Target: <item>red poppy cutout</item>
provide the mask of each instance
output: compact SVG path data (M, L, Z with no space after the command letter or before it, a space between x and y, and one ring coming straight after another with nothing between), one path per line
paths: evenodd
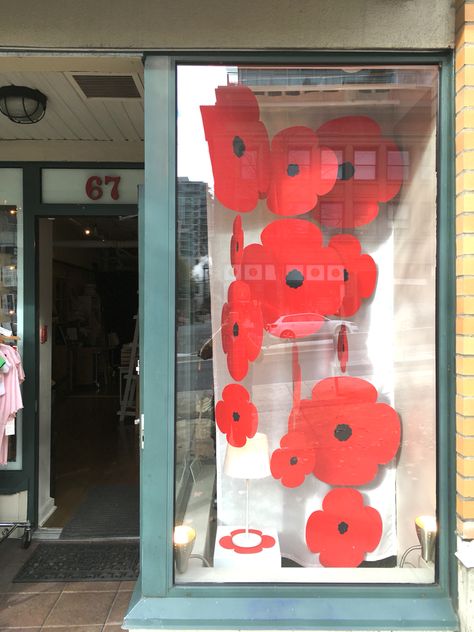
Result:
M259 197L264 197L268 190L270 175L270 155L268 134L264 125L259 119L259 109L257 101L251 90L244 86L230 85L216 88L216 106L201 106L201 111L206 139L208 143L214 179L214 191L217 198L227 208L240 212L249 212L256 207Z
M358 378L343 376L324 379L313 388L311 400L302 400L300 404L300 414L297 420L298 428L303 429L315 453L314 475L322 481L332 485L362 485L368 483L376 476L379 465L388 463L396 454L400 444L400 421L397 413L389 405L377 402L377 391L370 383Z
M361 254L361 247L360 243L356 237L346 234L340 234L333 237L327 246L334 249L340 256L344 264L344 276L345 280L344 289L344 298L337 314L345 317L354 315L360 307L362 300L371 296L375 289L377 277L377 268L375 263L371 256L367 254Z
M329 147L337 154L339 166L337 181L332 190L320 203L316 209L316 218L323 225L340 228L351 228L369 223L377 216L380 202L388 202L399 192L403 179L403 157L398 147L390 140L382 137L380 126L373 119L363 116L348 116L330 120L319 128L316 132L321 144Z
M286 487L293 488L302 484L308 474L312 472L315 465L315 453L308 445L307 439L303 433L295 432L289 432L287 435L283 436L280 442L280 449L275 450L271 456L270 467L273 478L277 479L281 479L281 483Z
M263 335L263 322L260 308L256 302L251 298L249 286L241 281L233 281L229 287L228 292L228 302L224 304L222 311L222 323L221 330L223 351L227 356L227 363L229 371L233 379L240 381L247 375L249 361L254 361L260 353Z
M245 533L245 529L238 529L233 531L232 531L230 535L222 537L219 541L220 547L227 549L232 549L239 554L253 554L261 552L265 548L272 548L276 543L275 539L271 536L263 534L262 530L250 529L247 531L252 534L260 536L261 539L259 543L250 547L246 547L234 543L233 538L238 535Z
M348 360L348 349L347 328L345 324L342 324L339 331L338 335L337 346L337 353L340 366L342 372L345 374Z
M251 244L244 249L242 261L242 278L249 286L252 297L260 303L262 309L264 325L270 334L283 338L301 338L312 334L319 330L324 320L324 315L337 313L344 295L344 266L341 258L335 249L323 246L321 230L310 221L298 219L285 219L272 222L264 228L261 234L261 244Z
M347 488L331 490L325 497L322 504L322 510L313 512L308 519L306 527L306 542L309 549L314 553L319 553L320 564L325 567L357 567L364 560L366 553L375 550L381 539L383 526L379 511L369 506L365 506L362 495L356 490Z
M242 227L242 221L240 216L237 216L233 223L233 230L230 247L230 259L236 276L240 276L240 264L242 259L244 244L244 235Z
M258 412L255 406L250 400L250 396L247 390L242 386L238 384L230 384L223 389L222 398L216 405L216 422L220 431L226 435L228 443L235 447L242 447L246 444L247 438L251 438L255 436L258 426Z
M290 216L302 214L312 210L317 202L318 196L326 193L331 190L336 181L338 170L337 157L333 151L324 147L320 147L317 135L310 128L299 126L287 128L281 131L273 138L271 146L271 156L272 176L267 201L268 208L277 215Z

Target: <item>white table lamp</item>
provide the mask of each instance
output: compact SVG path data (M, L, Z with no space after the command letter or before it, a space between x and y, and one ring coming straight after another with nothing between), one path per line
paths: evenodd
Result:
M249 532L249 480L265 478L270 475L270 468L268 444L267 436L262 433L257 433L254 437L247 440L245 446L238 448L228 444L224 464L224 473L233 478L246 479L246 514L245 533L235 536L236 544L240 544L244 546L252 546L252 541L260 542L260 537Z

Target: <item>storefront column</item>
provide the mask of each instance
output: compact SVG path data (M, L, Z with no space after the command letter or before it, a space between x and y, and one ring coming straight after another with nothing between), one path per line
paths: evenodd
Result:
M457 462L457 519L459 574L459 612L462 628L465 632L474 630L473 606L474 602L474 2L457 1L456 6L456 49L455 62L456 118L455 122L456 144L456 225L457 258L456 262L457 298L456 352L457 356L456 377L456 401L457 435L456 440Z

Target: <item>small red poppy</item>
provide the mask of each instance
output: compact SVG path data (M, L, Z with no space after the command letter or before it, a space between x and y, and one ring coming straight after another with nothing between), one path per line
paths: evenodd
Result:
M223 389L222 398L216 405L216 422L220 431L226 434L228 443L235 447L242 447L246 444L247 438L251 438L255 436L258 426L258 412L255 406L250 400L250 396L247 390L242 386L238 384L230 384Z
M399 192L403 179L403 157L398 147L390 140L383 137L379 125L373 119L363 116L347 116L330 120L319 128L316 132L321 144L331 148L338 157L339 168L336 184L320 203L315 211L317 220L324 225L339 228L351 228L369 223L377 216L379 203L389 201Z
M233 281L229 287L228 292L228 302L224 304L222 311L222 323L221 330L223 351L227 356L227 363L229 371L233 379L240 381L247 375L249 361L254 361L260 353L263 335L263 324L262 315L259 305L251 298L249 286L241 281Z
M364 560L366 553L375 550L381 539L383 527L379 511L369 506L365 506L362 495L356 490L348 488L332 489L324 498L321 510L313 512L309 517L306 527L306 542L309 549L314 553L319 553L319 559L322 566L327 567L357 567Z
M273 335L284 338L298 338L307 336L319 330L324 320L324 315L336 313L340 306L344 295L344 266L341 258L335 249L323 246L321 230L311 221L296 219L283 219L272 222L264 228L261 234L261 244L251 244L244 249L241 267L242 278L249 286L252 297L261 304L265 329Z
M339 330L337 344L337 353L340 366L342 372L345 373L347 365L349 353L348 349L347 328L345 324L342 324Z
M375 289L377 277L377 268L375 263L371 256L367 254L361 254L361 245L357 238L348 234L338 234L331 239L328 246L334 249L340 256L344 265L344 297L341 305L339 309L336 313L344 317L351 316L355 314L360 307L362 300L371 296Z
M311 400L302 400L300 404L300 414L297 420L298 428L304 430L315 453L314 475L322 481L332 485L362 485L368 483L376 476L379 464L386 464L395 456L400 444L400 420L395 410L385 403L377 403L377 391L370 383L358 378L344 376L327 378L321 381L313 388Z
M233 226L233 230L230 247L230 254L231 264L233 267L235 276L240 276L240 264L242 259L244 244L244 235L242 227L242 221L240 216L238 216L234 219Z
M270 154L268 134L264 125L259 119L259 107L256 99L250 88L240 85L219 86L216 90L216 104L212 106L201 106L201 111L206 139L208 143L214 179L214 190L216 198L227 208L240 212L249 212L256 207L259 197L264 197L268 189L270 176Z
M261 552L265 548L272 548L276 543L275 539L271 536L263 534L262 531L254 529L249 529L248 532L260 537L260 542L255 545L247 547L234 543L234 537L245 533L245 529L237 529L232 531L230 535L222 537L219 541L220 547L227 549L232 549L239 554L253 554Z
M287 128L279 132L273 139L271 145L271 156L272 176L267 201L268 208L277 215L290 216L302 214L312 210L317 202L318 196L326 193L331 190L336 181L338 170L338 164L336 154L330 149L319 146L318 137L310 128L299 126Z
M307 439L303 433L295 432L290 432L280 439L280 449L276 449L271 456L270 467L273 478L277 479L281 479L281 483L286 487L293 488L301 485L304 481L306 476L312 472L315 464L315 453L308 445Z

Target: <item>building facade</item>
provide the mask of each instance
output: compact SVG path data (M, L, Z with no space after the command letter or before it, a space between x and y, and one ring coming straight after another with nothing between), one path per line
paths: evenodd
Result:
M3 84L27 85L48 95L45 119L34 125L0 127L2 206L2 324L20 335L27 379L23 387L25 406L0 477L0 511L41 526L55 509L50 477L51 392L38 366L46 361L41 325L53 326L54 311L44 323L41 301L48 294L34 288L42 270L31 255L37 247L36 223L50 216L94 218L96 235L101 237L100 215L137 215L136 184L146 185L139 211L140 303L140 403L135 415L141 420L141 573L125 624L130 629L473 629L474 559L474 380L473 189L474 3L439 1L282 2L251 3L83 2L73 7L54 1L43 8L30 1L5 15L0 47L0 74ZM334 415L333 448L320 435L329 415ZM355 434L359 414L361 443L346 454L341 451ZM435 543L435 552L418 549L417 531ZM241 462L245 447L268 457ZM243 436L226 417L247 419ZM340 539L325 534L329 515ZM257 540L251 545L235 536L249 537L249 521ZM194 543L193 559L182 561L183 550ZM357 508L353 524L340 509ZM172 527L187 526L181 542Z

